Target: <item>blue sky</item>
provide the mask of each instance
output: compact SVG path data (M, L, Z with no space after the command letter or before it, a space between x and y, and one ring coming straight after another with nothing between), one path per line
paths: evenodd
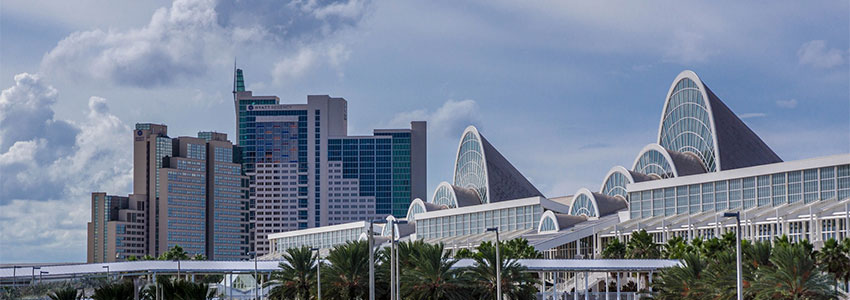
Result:
M308 94L327 94L349 100L349 134L369 134L373 128L406 127L411 120L429 120L428 189L451 177L454 152L462 129L472 123L547 196L567 195L582 187L597 189L605 173L614 165L630 166L641 147L655 140L664 96L678 72L691 68L785 161L850 152L850 8L847 1L746 3L734 1L683 2L679 1L636 2L520 1L379 1L357 0L236 1L188 0L162 1L9 1L0 3L0 201L0 262L85 261L85 223L90 220L90 193L97 190L119 195L131 192L131 128L135 122L167 123L171 135L193 135L200 130L234 131L234 115L230 91L234 58L245 72L248 89L258 94L279 96L283 102L304 103Z

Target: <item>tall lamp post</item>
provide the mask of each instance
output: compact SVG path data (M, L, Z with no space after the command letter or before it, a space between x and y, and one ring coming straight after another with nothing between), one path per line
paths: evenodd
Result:
M321 263L320 252L320 248L311 248L311 251L315 251L316 253L317 267L316 265L317 271L317 300L321 300L321 282L320 271Z
M377 220L371 219L369 222L368 234L369 254L369 300L375 300L375 273L374 250L374 224L382 224L386 223L386 220Z
M35 270L39 269L40 271L41 267L37 267L33 266L32 269L31 282L30 286L34 285L35 280L34 273L35 275Z
M106 277L107 281L109 281L110 275L109 265L106 265L101 267L106 269L106 274L107 272Z
M259 280L258 276L257 257L257 252L255 251L253 252L249 252L250 255L253 255L255 270L254 269L255 289L255 299L259 299Z
M497 294L498 300L502 300L501 285L501 274L500 266L501 268L500 252L499 227L492 227L485 230L488 232L494 231L496 236L496 268Z
M407 220L393 220L391 224L391 256L393 259L391 265L391 281L392 287L394 291L393 295L392 300L400 300L400 262L398 250L397 246L396 233L396 225L403 224L407 224Z
M736 264L737 272L737 300L743 300L742 283L742 264L741 241L741 233L740 216L740 212L727 212L722 215L727 218L732 217L736 217L736 252L737 260Z

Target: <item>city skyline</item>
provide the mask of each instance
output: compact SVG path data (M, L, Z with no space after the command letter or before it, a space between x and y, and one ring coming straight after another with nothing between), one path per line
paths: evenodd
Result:
M0 133L0 238L3 244L0 262L85 260L85 243L85 229L93 190L118 195L130 194L132 174L121 168L133 163L127 133L136 122L164 123L179 130L173 136L192 135L198 131L214 130L234 136L230 85L234 57L247 74L248 89L260 95L279 95L282 102L298 102L309 94L329 94L350 100L349 135L369 134L372 128L406 128L413 119L429 121L428 194L451 173L457 134L470 124L477 125L546 197L569 195L581 186L595 186L612 165L628 165L645 142L653 139L669 79L683 69L694 69L723 98L727 105L785 161L845 153L850 149L850 102L848 98L848 28L848 8L845 2L825 3L817 7L784 2L769 7L728 3L722 8L696 2L689 7L639 6L623 3L622 13L591 6L544 3L538 8L507 3L452 5L444 3L412 4L352 1L310 6L299 1L273 9L198 1L150 2L128 10L106 4L89 13L105 13L103 19L74 18L50 4L48 9L33 9L41 3L4 2L0 17L2 23ZM208 30L200 47L182 44L180 40ZM270 17L281 12L296 25L282 30ZM427 22L420 12L434 10L436 22ZM214 117L179 120L187 112ZM239 24L245 14L256 14L254 23ZM231 45L243 43L256 52ZM57 205L67 206L67 210L53 211ZM11 244L21 253L6 251Z

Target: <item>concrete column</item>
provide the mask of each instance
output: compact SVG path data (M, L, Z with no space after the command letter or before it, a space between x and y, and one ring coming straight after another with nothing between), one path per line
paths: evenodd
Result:
M555 278L551 281L555 283L552 287L552 300L557 300L558 298L558 272L554 272L556 273L552 276Z
M574 272L574 300L578 300L578 273L576 272Z
M649 283L648 288L651 294L653 292L652 287L653 273L651 270L649 273Z
M585 271L584 273L585 289L585 300L589 300L589 290L588 285L589 287L588 276L588 272Z
M616 287L616 298L617 300L621 300L621 295L620 276L620 272L617 272Z

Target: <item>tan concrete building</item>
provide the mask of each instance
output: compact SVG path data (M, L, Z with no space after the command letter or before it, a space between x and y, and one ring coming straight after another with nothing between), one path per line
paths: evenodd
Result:
M94 192L92 196L92 221L87 224L88 234L88 244L87 263L111 262L124 260L131 256L143 256L146 252L145 236L146 232L146 217L145 213L146 195L132 195L125 197L110 195L100 192Z

